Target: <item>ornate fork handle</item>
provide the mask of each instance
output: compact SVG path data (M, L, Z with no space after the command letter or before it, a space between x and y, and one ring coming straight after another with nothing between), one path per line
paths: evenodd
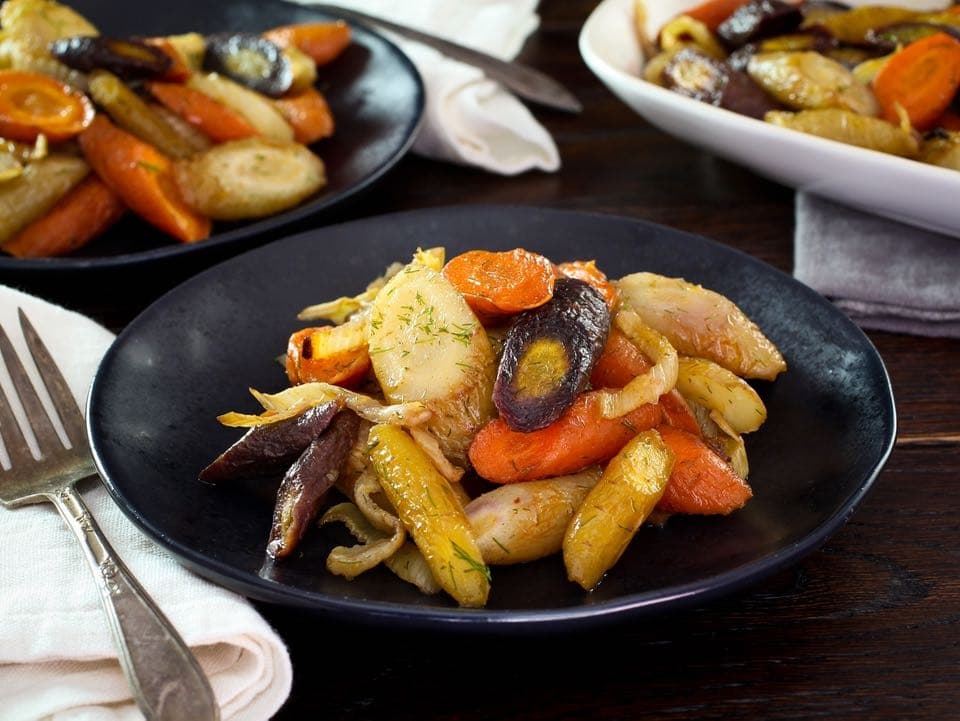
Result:
M117 556L100 530L78 492L69 485L47 495L83 546L84 554L95 577L103 606L107 613L118 650L120 663L137 698L138 704L149 721L169 721L189 719L219 719L219 713L205 675L170 623Z

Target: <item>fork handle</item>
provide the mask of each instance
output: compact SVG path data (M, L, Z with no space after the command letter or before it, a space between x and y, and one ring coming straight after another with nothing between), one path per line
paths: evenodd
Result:
M102 604L107 613L121 664L141 711L149 721L167 721L187 719L194 721L213 721L219 718L219 709L208 681L195 658L178 633L112 549L78 492L71 486L66 486L48 496L81 543L86 558L96 580Z

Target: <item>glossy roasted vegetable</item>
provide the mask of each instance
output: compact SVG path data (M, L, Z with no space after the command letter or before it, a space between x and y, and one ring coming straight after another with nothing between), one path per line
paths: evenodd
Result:
M29 224L48 213L65 195L88 175L91 167L81 158L58 154L54 154L28 164L19 176L0 184L0 247Z
M119 78L106 70L96 70L90 75L89 86L91 95L98 105L104 108L116 125L151 145L168 157L174 159L187 158L194 154L194 147L180 135L137 94Z
M52 56L70 68L86 73L99 69L108 71L126 80L139 80L159 78L165 74L172 64L171 58L158 48L138 40L109 38L102 36L75 36L54 41L50 46Z
M679 353L690 356L705 357L745 378L760 378L771 380L786 369L786 364L778 349L743 311L725 296L679 278L670 278L647 271L624 276L618 283L623 304L637 313L644 322L664 335Z
M495 413L491 397L496 367L492 349L486 332L463 298L443 275L415 260L391 278L376 295L370 311L369 330L369 351L374 372L386 398L393 403L421 401L433 414L426 426L438 440L445 455L457 465L465 466L467 449L474 435Z
M751 0L740 6L717 27L716 33L729 48L738 48L746 44L763 38L792 32L801 24L803 17L797 5L776 0Z
M326 184L325 169L321 159L300 143L276 141L259 136L215 145L209 150L176 163L174 170L177 186L185 202L201 215L218 220L235 220L262 217L289 209L320 190Z
M747 63L747 71L751 78L772 96L789 108L798 109L839 108L850 110L866 116L876 116L879 109L876 99L870 89L859 81L845 66L814 51L763 53L755 55Z
M524 432L534 431L550 425L569 407L588 382L590 373L606 342L610 326L610 317L607 305L600 293L584 281L570 278L556 279L552 299L543 306L521 313L507 335L492 396L501 416L511 429Z
M252 33L223 33L207 36L202 66L205 71L219 73L255 91L274 98L281 96L292 88L293 74L291 62L278 45L265 37Z
M919 140L914 133L891 124L881 119L860 115L851 111L837 108L826 108L796 112L772 111L765 116L765 121L773 124L845 143L904 157L916 158L919 153Z
M313 407L294 417L274 423L258 426L251 429L200 472L198 479L209 482L218 482L228 480L263 476L285 471L303 452L306 447L324 431L340 410L340 403L328 402Z
M370 460L380 480L384 492L429 565L436 580L462 607L482 607L486 602L490 586L490 572L483 559L474 534L463 508L450 486L415 442L400 427L389 425L376 425L369 432Z
M599 480L583 501L565 533L562 545L564 562L569 579L577 583L587 590L595 588L605 573L615 564L627 547L637 531L653 510L664 492L674 463L673 453L668 449L656 430L647 430L640 433L610 461Z
M663 70L663 86L683 95L745 115L762 119L765 113L778 108L777 104L746 74L732 68L726 63L707 56L690 47L677 52Z
M267 554L276 559L290 556L314 520L329 490L337 481L351 448L356 440L360 424L359 416L348 410L339 412L330 422L328 427L313 439L284 476L278 491L267 549Z
M294 131L269 99L217 73L194 73L186 82L187 87L201 92L238 113L263 136L275 140L288 142L294 140Z
M482 494L466 505L465 510L476 535L479 548L486 563L496 565L524 563L551 555L561 549L563 538L570 520L600 476L600 467L594 467L580 473L543 480L505 485Z
M743 379L712 361L702 358L681 357L679 361L679 369L676 387L685 398L696 402L722 415L732 429L738 434L757 430L766 419L766 408L756 391Z

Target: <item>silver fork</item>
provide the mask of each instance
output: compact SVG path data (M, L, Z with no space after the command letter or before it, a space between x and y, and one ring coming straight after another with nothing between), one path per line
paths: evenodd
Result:
M35 459L7 398L0 387L0 435L12 467L0 470L0 501L9 508L46 501L52 502L80 542L95 578L119 654L119 660L144 717L152 721L211 721L219 719L219 709L206 676L181 637L109 545L73 484L97 474L87 442L81 412L57 365L22 309L18 310L23 335L71 445L66 447L58 434L5 331L0 326L0 351L40 450L41 459Z

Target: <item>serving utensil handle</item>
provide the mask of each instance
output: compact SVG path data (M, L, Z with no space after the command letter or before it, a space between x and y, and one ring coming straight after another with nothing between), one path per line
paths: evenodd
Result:
M119 660L141 711L149 721L170 721L188 719L192 721L216 721L219 717L219 708L207 679L195 658L181 637L113 550L77 491L69 485L47 495L80 542L95 579L119 654Z

